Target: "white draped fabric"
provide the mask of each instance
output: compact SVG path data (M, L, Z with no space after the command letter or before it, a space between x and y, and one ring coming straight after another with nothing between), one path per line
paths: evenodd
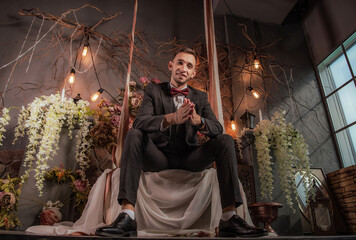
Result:
M213 235L221 217L221 209L219 189L216 173L216 169L211 168L204 171L196 173L183 170L166 170L155 173L142 173L140 181L135 212L138 225L138 235L143 236L162 235L166 236L189 235L193 235L202 232L206 234ZM53 226L33 226L27 229L26 232L35 234L46 235L65 235L77 232L88 234L94 234L97 228L106 225L104 218L108 221L113 221L121 210L117 200L119 185L120 169L116 169L112 175L112 187L109 208L104 212L104 194L107 174L112 170L107 169L98 179L91 190L87 204L80 219L74 223L66 222L62 222ZM240 188L243 198L244 204L237 209L240 216L244 218L248 223L253 224L248 213L245 195L241 187Z
M159 233L185 235L195 233L202 231L206 233L214 233L216 225L218 226L221 215L221 209L219 188L215 169L211 169L197 173L181 170L166 170L155 173L142 173L138 196L137 212L136 211L139 230L149 233Z

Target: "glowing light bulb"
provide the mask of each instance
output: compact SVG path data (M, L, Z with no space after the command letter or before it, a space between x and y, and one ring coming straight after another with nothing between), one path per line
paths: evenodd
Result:
M98 98L99 98L100 94L101 93L98 92L94 93L91 97L91 101L95 102Z
M257 99L261 98L260 97L260 94L256 91L252 89L251 92L253 96Z
M232 121L231 126L232 130L235 131L236 129L236 125L234 121Z
M87 54L88 50L88 44L85 44L83 50L82 55L84 58Z
M255 69L258 69L260 66L260 62L256 59L254 59L254 65Z
M254 90L251 86L246 89L250 94L252 94L256 99L260 98L260 93L259 92L255 90Z
M99 98L100 94L105 90L101 88L102 89L100 89L91 96L91 101L95 102L98 98Z
M75 71L76 70L72 69L68 79L68 81L71 85L72 84L75 82Z

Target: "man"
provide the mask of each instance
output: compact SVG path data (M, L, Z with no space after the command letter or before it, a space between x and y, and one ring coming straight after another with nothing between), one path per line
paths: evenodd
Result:
M147 87L142 104L133 124L133 129L129 130L125 139L121 162L120 186L118 200L122 206L123 210L111 225L97 229L96 234L104 236L135 236L137 232L134 210L141 170L155 172L167 169L183 169L191 171L202 171L210 167L214 161L216 162L218 179L220 188L221 201L223 212L219 227L220 236L232 236L253 237L265 235L266 231L260 228L251 227L242 219L236 215L235 208L242 203L239 190L237 172L237 164L233 138L223 133L223 128L216 118L207 99L206 93L188 86L187 82L196 75L196 65L197 57L194 51L188 48L182 48L167 65L171 73L170 83L152 84ZM212 139L200 146L196 136L198 130Z

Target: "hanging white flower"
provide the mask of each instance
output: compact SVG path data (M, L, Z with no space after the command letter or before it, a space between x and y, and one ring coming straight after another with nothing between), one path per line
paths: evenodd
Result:
M283 192L289 206L293 208L292 196L296 196L295 173L298 172L303 175L303 184L306 190L307 199L315 193L309 191L309 179L312 179L311 175L308 151L308 147L302 135L294 128L292 124L286 122L283 116L284 113L276 112L273 116L271 120L264 120L259 123L253 131L255 138L255 145L257 153L257 158L262 197L272 199L273 185L272 165L276 165L277 174L279 178L280 188ZM275 157L274 159L270 154L272 149Z
M59 141L61 128L65 126L69 128L69 136L72 137L72 131L74 127L78 126L79 130L77 135L76 158L78 164L83 173L89 165L87 155L91 143L86 140L89 130L90 123L88 119L88 110L89 102L80 100L76 103L71 99L63 98L58 94L53 94L49 96L42 96L35 99L32 103L28 104L27 108L22 107L18 119L18 124L15 130L15 136L14 143L20 137L27 135L29 141L23 164L27 169L22 177L23 182L29 177L29 171L34 170L36 182L36 186L39 191L40 195L42 195L44 176L49 167L48 162L52 160L59 148Z
M5 137L4 136L4 132L6 132L5 126L7 126L8 125L10 120L11 120L11 118L9 114L9 109L5 108L3 108L2 113L2 115L0 119L0 146L2 146L2 142Z

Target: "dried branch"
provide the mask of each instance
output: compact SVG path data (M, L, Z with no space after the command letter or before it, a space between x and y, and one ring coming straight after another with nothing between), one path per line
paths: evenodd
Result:
M90 4L85 4L78 8L68 10L64 13L58 16L43 12L39 8L23 9L18 14L25 16L33 16L54 22L65 28L75 29L71 37L64 37L64 33L60 31L56 32L54 29L50 44L47 46L36 50L36 58L42 57L49 53L48 49L55 49L59 47L64 54L67 52L69 47L63 47L65 41L71 40L71 43L74 39L81 38L84 36L89 37L91 41L95 41L98 45L100 38L101 45L101 49L104 53L103 56L109 67L116 70L118 74L118 78L121 80L121 74L127 70L129 52L128 51L131 40L131 35L123 32L113 32L108 35L95 31L100 25L117 17L122 12L117 12L112 15L108 14L96 7ZM145 57L148 52L148 46L143 33L136 32L135 37L135 46L133 58L133 63L135 66L132 71L132 74L140 77L142 73L147 74L152 71L153 63ZM67 18L67 14L76 12L88 7L94 9L101 14L104 15L93 27L87 26L71 19ZM56 65L58 60L57 58L52 68L52 79L56 77L57 73ZM25 61L27 58L26 56L21 59L21 62ZM71 62L70 56L66 56L69 62ZM59 54L58 58L63 57L63 54Z

